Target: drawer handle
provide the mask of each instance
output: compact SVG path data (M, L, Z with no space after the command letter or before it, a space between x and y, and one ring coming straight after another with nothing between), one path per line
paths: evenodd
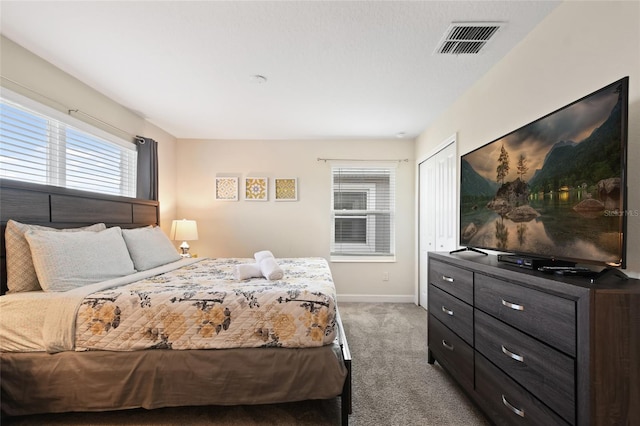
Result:
M455 315L454 314L454 311L448 309L443 305L441 309L442 309L443 312L451 316Z
M519 409L515 407L507 401L503 393L502 396L502 400L503 404L507 407L514 413L519 416L524 418L525 416L525 411L521 409Z
M501 345L502 351L504 354L515 360L519 362L524 362L524 357L520 355L514 353L505 348L504 345Z
M452 283L454 282L454 278L443 275L442 276L442 280L448 282Z
M442 345L447 349L451 351L455 350L453 345L449 345L443 338L442 343Z
M524 310L524 306L508 302L503 299L501 301L503 305L510 308L515 310L522 311Z

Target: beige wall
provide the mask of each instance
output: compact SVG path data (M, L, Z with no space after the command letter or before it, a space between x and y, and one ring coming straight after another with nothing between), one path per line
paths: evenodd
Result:
M121 129L124 133L78 114L73 116L131 142L134 135L141 135L155 139L159 144L159 160L161 172L159 184L159 195L161 206L161 225L167 233L174 217L176 205L175 196L175 159L176 141L174 137L148 122L128 109L110 99L44 60L35 55L3 36L0 36L0 73L3 77L0 82L2 86L66 113L70 109L77 109Z
M263 141L179 140L177 156L177 191L178 217L198 220L199 240L191 243L192 251L201 256L218 257L252 257L254 252L268 248L278 257L317 256L329 259L330 231L330 164L316 160L320 158L392 160L409 158L409 162L400 162L397 171L397 210L396 235L397 259L396 263L330 263L340 300L365 300L412 301L414 292L414 142L410 140L370 140ZM241 193L238 202L216 201L214 195L215 176L233 175L243 178L249 176L261 176L270 178L270 188L274 177L298 177L299 200L294 202L274 202L271 193L267 202L244 201ZM382 281L384 271L389 273L389 281Z
M640 212L640 140L640 2L596 2L568 1L560 5L513 50L419 136L416 145L416 160L421 161L444 139L457 132L458 152L464 154L624 76L630 75L628 183L629 187L628 207L631 212ZM628 217L628 274L636 277L640 277L640 217L633 215Z

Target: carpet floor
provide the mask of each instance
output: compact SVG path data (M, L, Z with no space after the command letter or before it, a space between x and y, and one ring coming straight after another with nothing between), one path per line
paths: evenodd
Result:
M410 304L364 303L341 303L339 307L352 355L353 413L348 420L351 426L396 425L401 426L436 425L489 425L487 421L438 364L427 364L427 313L423 308ZM245 425L304 425L340 425L340 399L331 400L255 406L229 406L182 407L151 410L140 409L98 413L70 413L26 416L3 419L3 424L20 425Z

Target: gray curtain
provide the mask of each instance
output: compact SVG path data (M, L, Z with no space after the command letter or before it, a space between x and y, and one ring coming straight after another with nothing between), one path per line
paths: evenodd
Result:
M137 154L137 198L152 200L158 201L158 169L157 142L150 138L136 136Z

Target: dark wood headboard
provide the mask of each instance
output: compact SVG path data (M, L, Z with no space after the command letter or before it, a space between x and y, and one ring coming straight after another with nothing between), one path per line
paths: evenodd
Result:
M99 194L95 193L50 186L27 183L4 179L0 179L0 214L1 236L0 258L1 262L1 294L5 293L7 289L5 242L4 235L7 221L11 219L24 223L41 225L57 228L67 228L84 226L102 222L109 226L119 226L123 228L131 228L159 224L159 203L155 201Z

